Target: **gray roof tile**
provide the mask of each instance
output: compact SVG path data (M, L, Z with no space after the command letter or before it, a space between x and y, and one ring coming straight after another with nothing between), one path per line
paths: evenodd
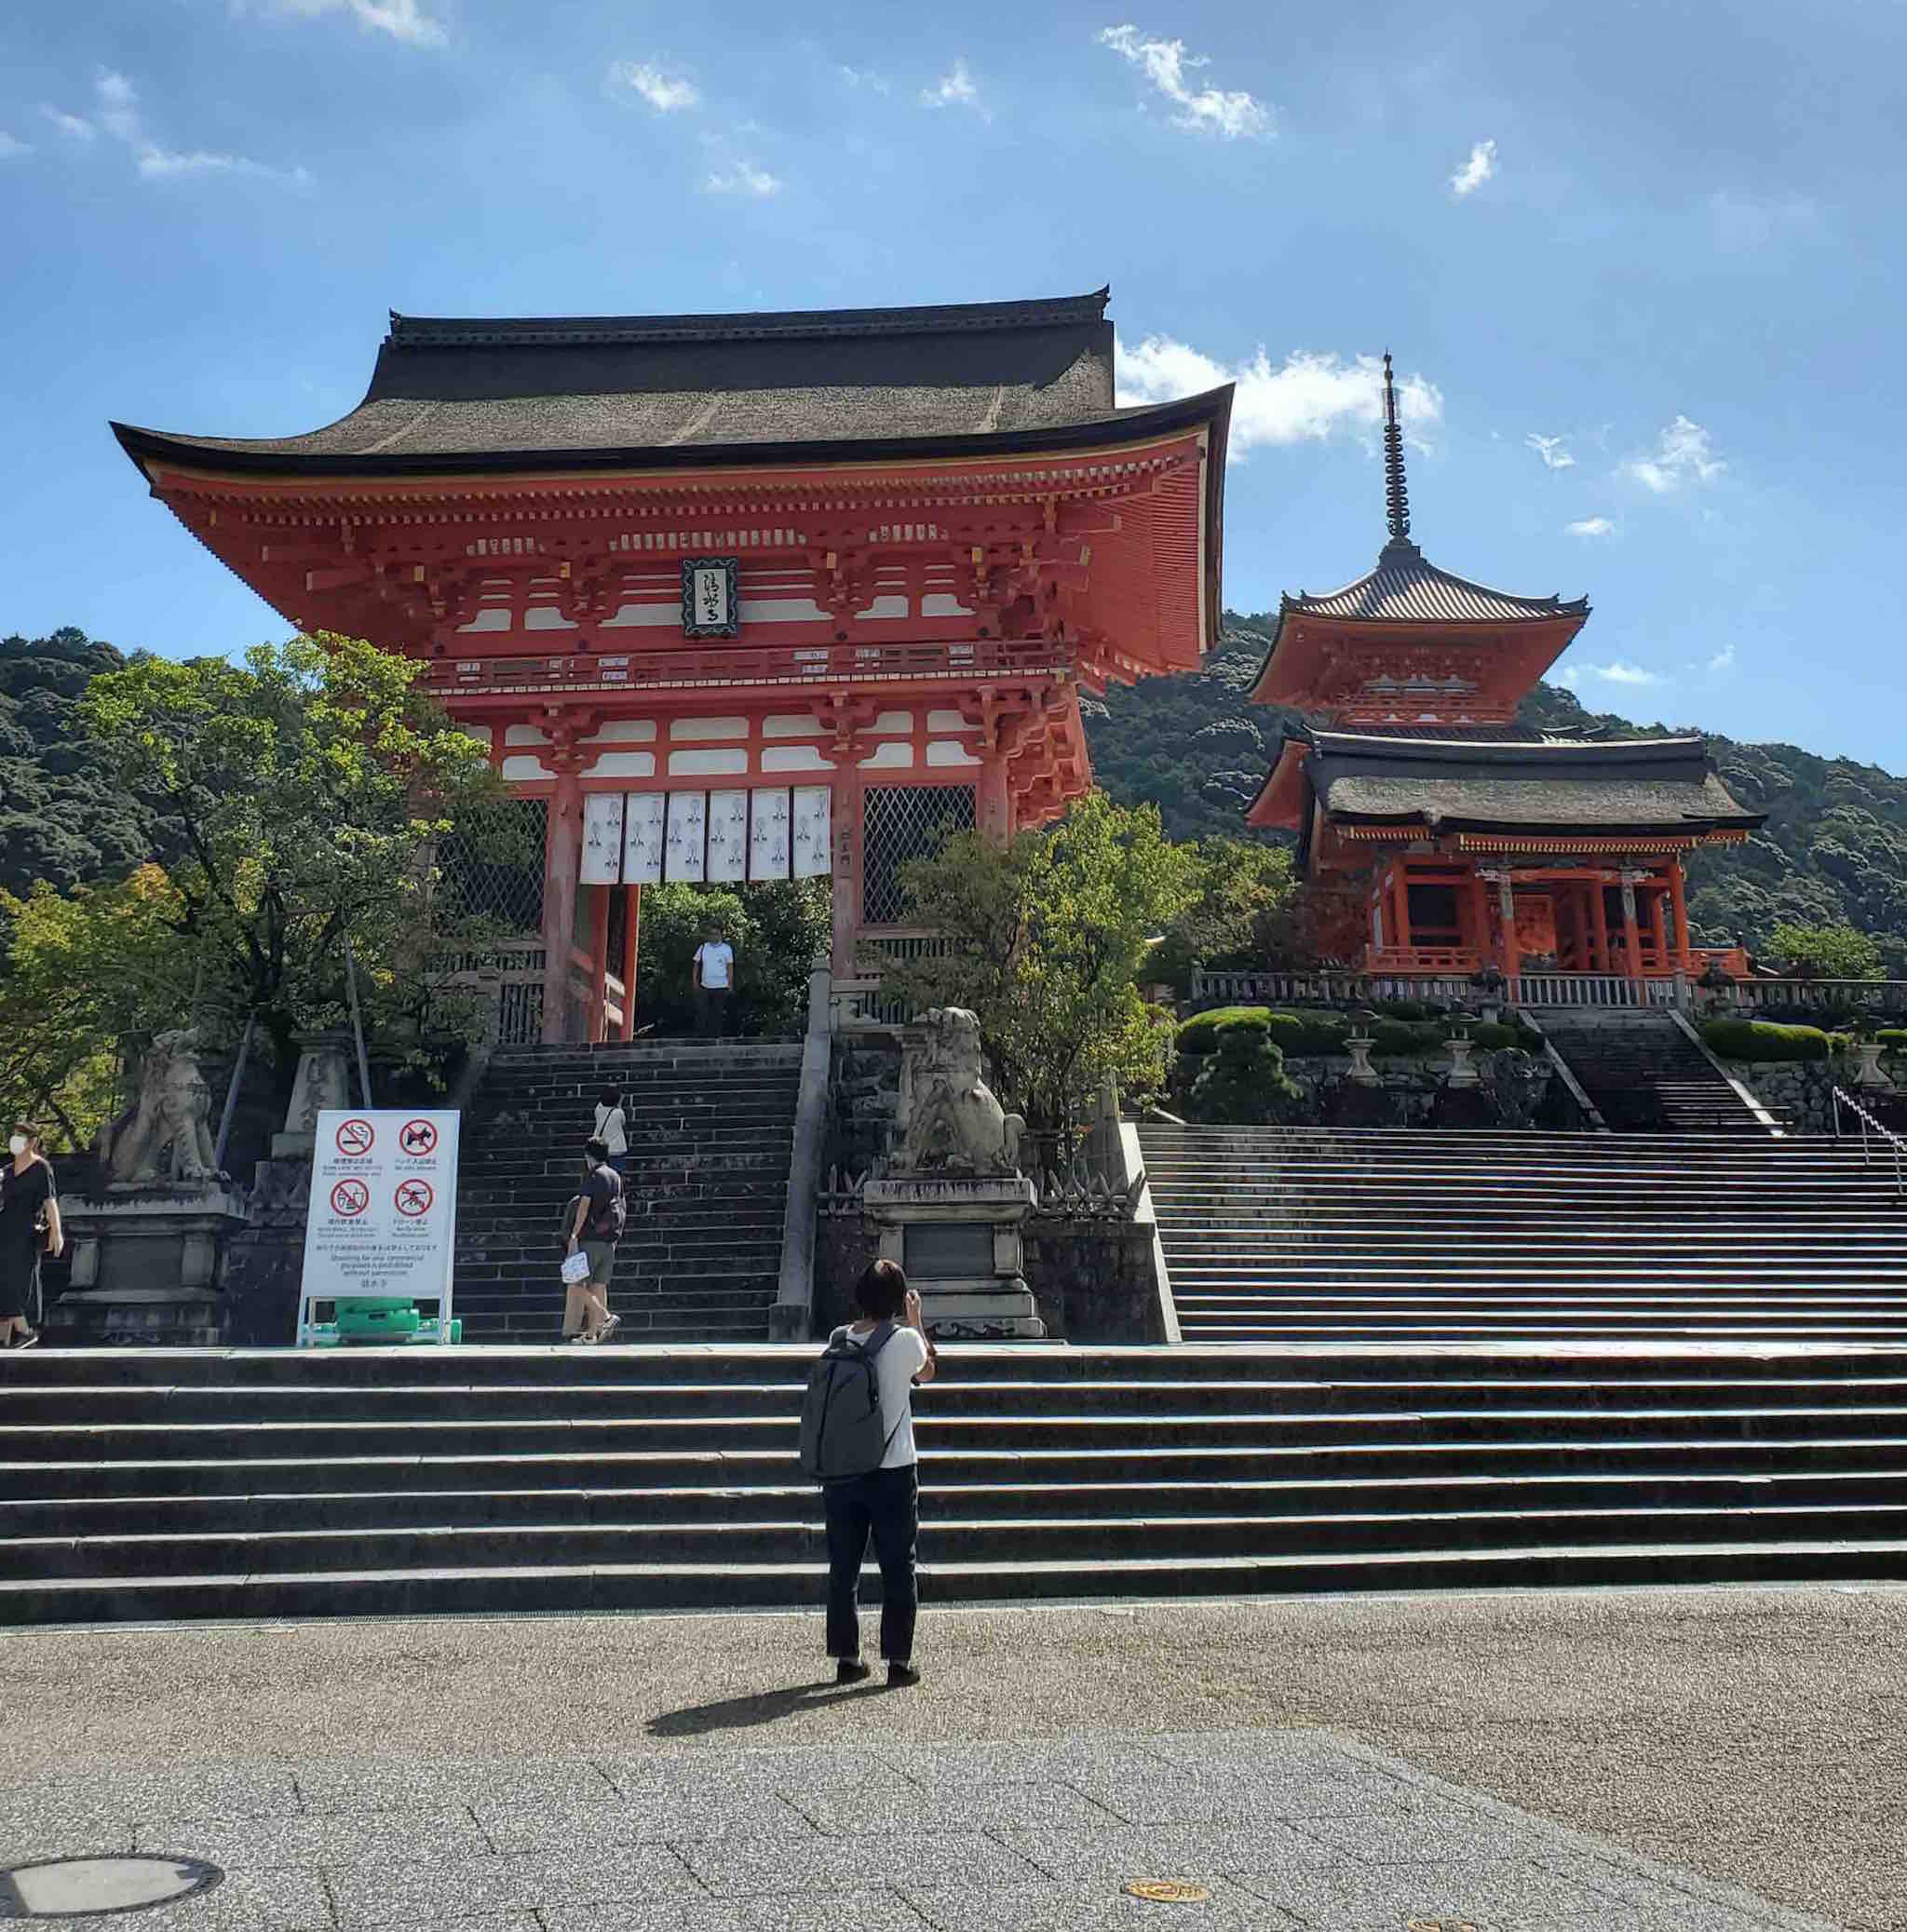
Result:
M1534 620L1588 612L1587 599L1529 598L1479 585L1439 569L1426 560L1418 547L1403 538L1386 543L1375 569L1336 591L1316 594L1302 592L1283 598L1281 613L1326 615L1364 621L1474 623Z

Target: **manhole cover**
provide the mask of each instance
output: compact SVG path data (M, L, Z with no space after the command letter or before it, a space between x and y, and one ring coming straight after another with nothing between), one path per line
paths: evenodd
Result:
M1407 1921L1407 1932L1482 1932L1482 1928L1466 1919L1455 1917L1417 1917Z
M1209 1900L1210 1894L1205 1886L1187 1881L1135 1879L1126 1883L1123 1888L1126 1893L1139 1898L1154 1902L1171 1903L1197 1903Z
M223 1875L218 1866L183 1858L115 1856L47 1860L0 1871L0 1919L31 1920L134 1912L172 1902L211 1889Z

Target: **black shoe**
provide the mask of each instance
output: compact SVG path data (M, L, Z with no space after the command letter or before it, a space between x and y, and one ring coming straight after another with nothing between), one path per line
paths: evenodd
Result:
M872 1673L872 1668L865 1662L859 1659L842 1659L837 1662L836 1684L846 1684L865 1681Z
M41 1340L40 1332L36 1331L30 1331L20 1336L11 1345L18 1349L29 1348L38 1344Z
M921 1671L909 1663L894 1661L889 1663L886 1681L888 1689L917 1686L921 1681Z

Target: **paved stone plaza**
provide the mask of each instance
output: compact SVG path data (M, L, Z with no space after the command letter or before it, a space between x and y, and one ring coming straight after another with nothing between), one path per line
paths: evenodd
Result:
M715 1927L1259 1927L1619 1928L1624 1932L1907 1925L1900 1718L1907 1592L1735 1590L1546 1593L926 1613L920 1691L839 1690L820 1677L815 1616L502 1620L16 1632L0 1640L8 1759L0 1771L0 1862L140 1849L214 1861L228 1876L203 1898L79 1927L441 1932L714 1932ZM1188 1880L1210 1893L1203 1902L1149 1903L1121 1889L1140 1879Z

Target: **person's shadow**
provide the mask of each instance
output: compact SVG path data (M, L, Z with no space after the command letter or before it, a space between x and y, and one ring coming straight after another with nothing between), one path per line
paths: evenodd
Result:
M808 1684L780 1688L688 1707L655 1717L645 1728L653 1737L678 1737L767 1725L802 1710L822 1709L886 1690L885 1682L878 1675L858 1684L839 1685L832 1677Z

